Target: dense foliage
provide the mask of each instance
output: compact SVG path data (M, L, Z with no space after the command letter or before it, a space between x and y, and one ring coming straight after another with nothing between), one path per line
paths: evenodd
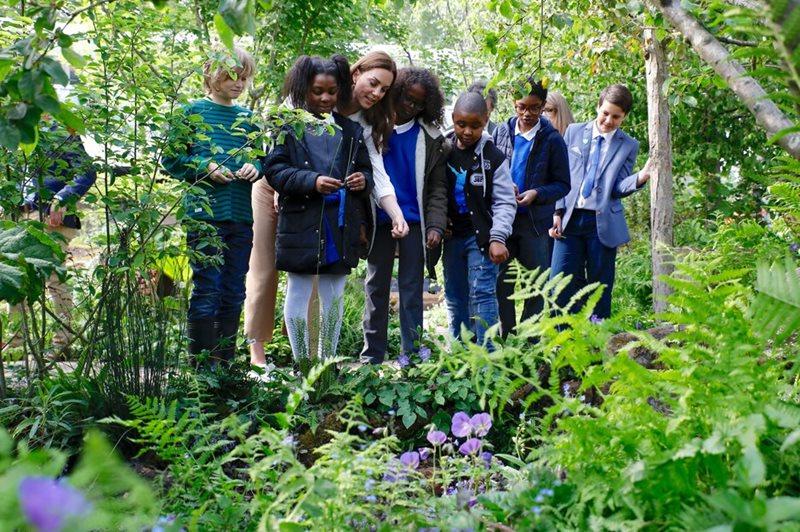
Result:
M7 528L89 530L326 529L649 529L800 530L800 394L798 387L800 164L767 139L745 107L657 11L640 2L453 0L427 2L222 0L9 2L0 8L0 301L25 306L21 319L0 314L0 342L22 330L22 346L0 348L0 522ZM184 103L201 94L201 63L229 64L233 42L251 50L259 67L247 101L265 132L309 119L302 113L277 110L282 75L297 55L344 53L352 58L376 44L388 47L400 63L426 66L439 74L449 101L475 77L486 76L500 91L496 120L507 116L518 77L533 71L567 96L579 121L591 118L598 88L619 80L630 84L636 101L625 128L642 141L640 163L646 158L647 120L641 31L655 26L670 62L669 92L675 169L676 266L667 313L652 314L648 195L626 199L635 240L619 254L614 319L596 324L589 305L581 315L565 315L553 302L565 283L539 272L519 272L518 296L543 295L547 309L490 352L478 345L449 345L440 331L442 308L432 309L420 354L399 358L399 332L389 331L395 363L376 368L351 363L361 346L362 268L353 272L346 293L341 358L299 369L292 366L288 341L278 330L268 352L278 369L267 383L254 383L243 361L225 370L195 372L185 357L185 306L189 281L180 198L187 186L164 178L157 162L182 126L174 117ZM792 121L798 124L800 11L788 2L702 1L691 5L691 13L725 45ZM81 203L85 227L77 246L94 257L78 268L71 265L41 220L20 220L21 184L48 162L46 116L90 140L99 178ZM45 296L44 280L54 273L68 279L75 292L73 362L66 370L49 359L53 329L61 325ZM579 294L597 302L596 285Z

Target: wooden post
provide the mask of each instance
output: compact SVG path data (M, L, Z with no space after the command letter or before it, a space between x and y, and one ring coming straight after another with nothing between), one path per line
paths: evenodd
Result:
M654 29L644 29L644 44L646 67L646 78L648 105L648 122L650 158L655 165L650 184L651 206L651 238L653 281L653 307L655 312L661 312L667 309L665 298L670 292L668 285L658 277L671 274L674 268L672 260L673 234L673 219L674 211L672 185L673 181L669 107L667 96L664 92L664 85L669 73L663 46L656 37Z

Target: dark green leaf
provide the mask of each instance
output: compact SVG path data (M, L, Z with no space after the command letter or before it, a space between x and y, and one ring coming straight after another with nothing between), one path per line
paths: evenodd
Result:
M225 46L229 49L233 49L233 33L231 29L220 14L216 14L214 17L214 24L218 34L221 40Z

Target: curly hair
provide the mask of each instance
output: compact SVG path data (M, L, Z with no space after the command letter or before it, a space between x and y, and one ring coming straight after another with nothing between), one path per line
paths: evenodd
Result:
M304 55L299 57L288 72L285 79L281 95L290 99L294 107L306 109L308 94L314 80L315 76L322 74L330 75L336 79L338 87L337 100L346 101L351 98L351 87L349 77L350 68L347 60L344 56L336 54L329 59L324 59L318 56L310 56Z
M396 109L404 91L417 83L424 88L426 96L424 109L419 113L422 120L439 128L443 124L445 99L441 89L439 79L434 73L427 69L416 67L405 67L399 70L396 81L392 88L390 96Z

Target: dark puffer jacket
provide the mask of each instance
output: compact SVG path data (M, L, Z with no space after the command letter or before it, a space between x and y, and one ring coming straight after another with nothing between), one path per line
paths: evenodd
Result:
M338 204L326 203L323 196L316 189L316 180L321 174L311 168L309 149L304 137L299 140L292 128L287 127L284 142L273 149L264 160L265 175L271 185L280 195L280 203L277 232L276 253L276 265L279 270L296 273L315 274L325 267L324 242L320 235L323 213L328 219L335 218L339 208ZM357 172L364 173L367 188L359 192L346 191L344 224L341 229L343 249L339 250L343 265L349 268L356 266L360 258L366 254L367 249L361 246L362 225L366 235L372 234L372 221L369 196L373 185L371 164L360 126L351 120L334 113L335 124L341 129L343 139L330 174L342 177Z
M534 138L534 143L526 163L525 184L527 190L537 190L537 195L527 211L537 231L544 235L552 224L552 219L555 209L555 202L568 194L570 190L570 180L569 165L566 145L560 133L544 118L540 118L541 126ZM517 117L513 117L497 127L493 134L494 145L503 152L511 165Z

